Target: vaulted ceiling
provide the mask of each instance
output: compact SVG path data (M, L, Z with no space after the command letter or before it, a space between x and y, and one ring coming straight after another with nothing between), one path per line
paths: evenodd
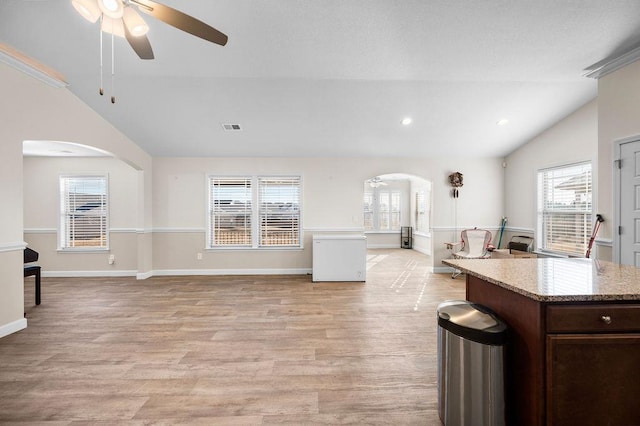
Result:
M153 156L504 156L595 97L598 82L583 76L583 68L635 45L640 39L640 3L636 0L475 0L164 0L165 4L196 17L230 36L227 46L222 47L199 39L145 15L156 60L141 61L122 38L115 39L115 91L111 84L111 37L104 37L105 96L100 96L100 50L98 25L87 22L75 10L69 0L1 0L0 5L0 40L63 73L70 84L68 89ZM242 131L224 131L223 124L239 124ZM404 116L414 119L409 126L400 125ZM510 120L506 126L496 125L500 119ZM117 97L115 105L108 101L112 93Z

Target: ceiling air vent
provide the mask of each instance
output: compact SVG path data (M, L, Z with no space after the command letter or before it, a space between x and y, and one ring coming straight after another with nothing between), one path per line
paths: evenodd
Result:
M222 126L225 131L232 131L230 132L240 131L242 130L240 125L238 124L228 124L222 123Z

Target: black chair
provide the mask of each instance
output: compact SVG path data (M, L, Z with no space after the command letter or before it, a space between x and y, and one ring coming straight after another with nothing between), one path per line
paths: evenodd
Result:
M24 277L35 276L35 305L41 305L41 267L38 265L26 265L29 263L37 261L39 256L38 252L35 251L29 248L24 248Z

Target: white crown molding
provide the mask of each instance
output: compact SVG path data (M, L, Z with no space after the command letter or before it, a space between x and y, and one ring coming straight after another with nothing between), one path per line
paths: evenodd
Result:
M590 78L599 79L640 59L640 45L622 54L612 57L606 58L586 68L584 76Z
M15 69L20 71L49 85L56 88L62 88L69 85L60 73L36 60L5 44L0 43L0 61Z

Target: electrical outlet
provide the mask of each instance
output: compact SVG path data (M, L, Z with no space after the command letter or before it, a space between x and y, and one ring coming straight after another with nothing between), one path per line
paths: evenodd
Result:
M203 259L203 255L200 251L198 254L197 252L197 260L201 260Z
M109 255L108 261L109 265L113 265L115 262L115 255L111 254L112 255Z

